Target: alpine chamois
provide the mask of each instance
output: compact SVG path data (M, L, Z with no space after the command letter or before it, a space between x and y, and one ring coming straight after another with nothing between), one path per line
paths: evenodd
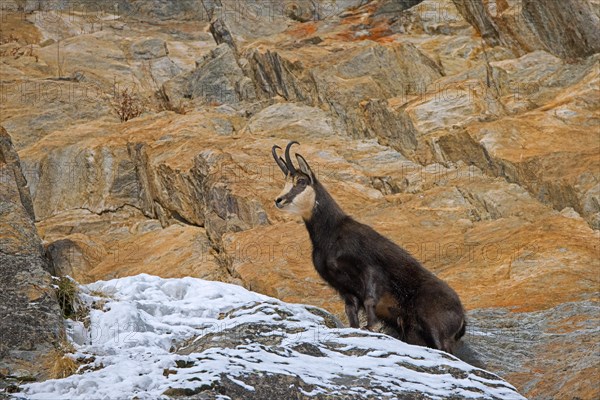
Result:
M364 308L367 318L366 329L372 330L378 320L397 331L399 338L407 343L426 346L452 353L455 345L465 332L466 323L463 307L456 292L424 267L406 251L367 225L357 222L343 211L319 181L301 154L295 154L300 169L295 168L289 156L290 147L298 142L292 141L285 148L285 160L276 154L280 146L273 146L272 155L286 177L285 187L275 201L276 208L301 216L304 221L312 243L312 259L315 267L321 277L337 290L345 302L345 310L351 327L359 328L358 311Z

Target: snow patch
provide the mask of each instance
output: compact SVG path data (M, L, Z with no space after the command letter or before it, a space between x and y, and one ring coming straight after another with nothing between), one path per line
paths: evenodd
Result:
M249 374L281 374L297 377L314 388L309 392L298 388L307 395L344 393L360 397L394 397L401 391L417 391L435 399L444 397L522 399L509 384L442 352L403 343L384 335L347 328L327 329L323 318L310 312L310 308L302 305L285 303L234 285L192 278L166 279L143 274L136 276L92 283L81 287L82 300L89 305L104 303L99 309L92 309L88 328L79 322L67 321L67 333L76 348L75 357L93 360L81 368L79 373L66 378L24 385L16 396L29 399L105 399L128 398L148 399L167 398L162 394L170 388L194 390L205 385L209 388L225 375L236 384L248 391L255 391L254 387L243 380ZM233 346L205 346L202 351L193 352L194 342L244 325L254 327L269 326L269 332L257 331L255 340L240 340ZM302 344L317 347L321 356L294 350ZM178 354L173 351L184 342L193 351L189 354ZM262 340L280 340L279 345L268 347ZM459 371L458 376L451 374L450 370Z

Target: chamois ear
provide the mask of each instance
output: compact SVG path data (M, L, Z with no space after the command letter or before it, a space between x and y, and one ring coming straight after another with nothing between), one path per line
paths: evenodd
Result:
M315 182L315 177L310 167L307 162L301 155L296 153L295 155L299 166L301 171L307 175L308 175L311 181L311 184Z

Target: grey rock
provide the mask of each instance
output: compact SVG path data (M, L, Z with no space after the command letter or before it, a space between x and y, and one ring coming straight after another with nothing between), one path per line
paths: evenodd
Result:
M202 0L206 16L211 22L211 30L218 44L227 43L234 48L238 46L238 42L242 42L283 32L295 21L300 22L316 21L337 16L350 8L359 6L367 2L363 0L299 0L291 2L285 1L273 1L251 0L244 1L232 0Z
M135 58L145 60L163 57L168 54L166 44L163 39L153 38L145 39L135 42L131 46L131 50Z
M493 371L498 371L500 376L523 388L533 387L541 377L531 372L545 367L547 353L553 353L552 358L561 362L555 366L564 370L576 371L595 370L598 366L598 341L600 308L594 300L562 304L544 311L528 312L512 312L506 309L478 309L468 313L469 326L463 341L465 345L458 356L471 364ZM579 393L597 393L599 388L597 382L580 378L576 380L571 374L555 375L546 382L546 390L542 398L568 398L572 394L561 389L571 380ZM580 319L583 314L586 318Z
M216 43L219 45L224 43L227 44L234 49L236 48L234 40L229 30L221 18L218 18L212 22L210 26L210 31Z
M48 260L45 258L41 242L34 225L29 193L20 170L20 163L9 136L4 129L0 127L0 376L29 376L35 378L42 378L48 376L42 364L43 356L55 346L64 332L60 310L52 285Z
M233 126L229 120L224 118L215 118L213 121L215 125L216 133L220 135L227 136L231 135L234 131L234 127Z
M355 138L376 137L404 154L411 154L416 148L415 131L407 117L390 109L386 102L389 98L406 96L415 87L426 86L441 76L441 71L437 65L410 43L399 43L392 46L385 46L369 41L364 41L345 51L331 51L325 54L318 60L300 61L289 61L286 52L249 50L245 55L251 65L256 86L262 90L264 95L271 97L280 96L288 101L299 102L326 109L348 134Z
M231 192L229 185L236 183L237 179L235 171L240 166L235 163L230 154L215 151L197 155L194 160L194 165L185 181L190 185L189 192L194 193L193 202L200 208L204 226L210 238L215 241L220 241L223 234L227 232L237 232L261 225L269 225L267 215L261 202L255 199L247 198Z
M277 103L263 109L253 116L249 121L245 129L248 133L269 132L283 132L287 135L297 134L310 136L316 138L328 137L333 135L337 132L335 127L336 123L329 114L318 108L296 103Z
M152 76L153 81L159 86L165 82L173 78L182 72L182 69L173 62L170 58L165 56L160 58L156 59L150 61L150 72Z
M236 104L244 100L256 100L256 95L253 83L244 73L238 64L235 52L229 45L223 43L202 58L196 61L196 67L194 71L181 74L168 81L163 85L165 93L171 102L176 102L185 99L196 99L209 104Z
M476 1L464 0L454 0L454 4L459 11L468 22L475 27L475 28L485 40L493 46L501 44L499 28L491 18L486 9L482 1L474 0Z
M499 4L495 10L490 10L487 4L479 0L453 0L458 10L464 17L481 35L491 46L502 45L519 49L524 53L535 49L548 51L562 58L570 58L585 57L600 51L600 44L598 40L600 20L598 15L588 0L571 0L560 2L541 2L533 0L525 0L505 9L501 9Z
M422 0L384 0L381 5L377 9L374 15L377 16L389 14L396 15L404 11L409 9L424 1Z
M251 99L255 98L253 87L249 84L237 62L235 54L231 48L225 44L221 44L209 54L197 62L197 68L192 74L190 81L190 92L192 98L201 98L210 103L228 104L240 102L243 99Z
M505 390L503 398L522 398L494 375L482 370L462 364L452 356L440 353L437 363L425 362L393 347L395 340L380 334L379 339L389 342L389 350L383 354L360 343L361 338L367 339L374 335L355 330L336 330L337 323L334 317L322 310L310 307L308 311L320 317L326 317L320 325L308 330L300 324L296 314L279 304L267 302L234 308L218 318L223 322L218 329L207 328L205 335L192 337L176 347L173 352L186 357L176 363L178 368L172 368L173 373L190 374L195 369L202 369L202 359L212 359L228 353L226 349L236 353L228 362L245 364L252 363L252 367L240 375L235 376L222 372L216 381L193 388L179 388L177 384L163 393L168 396L201 399L215 399L219 394L234 399L263 399L268 398L295 399L370 399L391 397L398 399L430 399L436 397L430 395L427 390L418 391L411 388L411 381L404 378L402 371L411 371L405 375L418 376L444 375L447 379L461 381L460 386L447 391L438 391L440 398L449 399L460 399L460 390L469 390L473 398L501 398L487 391L487 388ZM326 378L322 383L307 382L312 376L310 370L293 371L296 365L294 359L308 357L316 372L322 363L339 356L363 358L365 363L358 376L349 368L348 373ZM382 361L392 357L397 359L397 385L391 389L385 382L389 375L384 379L370 363L371 357L379 357ZM289 364L289 375L268 370L273 358L281 365ZM247 320L250 315L256 315L259 322L234 323L237 318ZM425 358L429 350L422 353Z
M571 57L584 57L600 51L600 44L598 39L600 34L600 20L588 0L572 0L564 1L559 3L551 2L543 4L537 1L525 0L523 4L523 15L528 23L535 27L535 34L550 52L564 58ZM571 29L561 29L567 26Z
M10 137L4 128L0 126L0 161L2 164L3 171L2 172L5 179L5 182L0 181L0 183L8 183L11 177L13 180L19 193L19 199L21 204L24 208L31 220L35 219L33 204L27 185L27 181L21 169L19 156L13 145Z
M200 5L198 0L183 0L174 2L158 0L120 0L116 1L100 1L100 5L95 8L101 7L108 11L117 10L116 14L125 19L146 20L206 20L206 14Z
M176 104L192 97L190 89L190 83L192 72L183 72L168 80L162 84L162 90L166 97L172 104Z

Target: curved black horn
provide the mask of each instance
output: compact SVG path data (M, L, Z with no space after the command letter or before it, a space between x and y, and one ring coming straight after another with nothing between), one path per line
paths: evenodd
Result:
M290 141L286 147L285 152L285 158L288 168L292 175L296 174L296 170L291 160L289 153L290 149L293 144L300 144L296 141Z
M287 167L283 159L279 156L278 155L276 150L279 149L281 150L281 147L274 145L272 148L272 154L276 162L284 174L287 176L289 172Z

